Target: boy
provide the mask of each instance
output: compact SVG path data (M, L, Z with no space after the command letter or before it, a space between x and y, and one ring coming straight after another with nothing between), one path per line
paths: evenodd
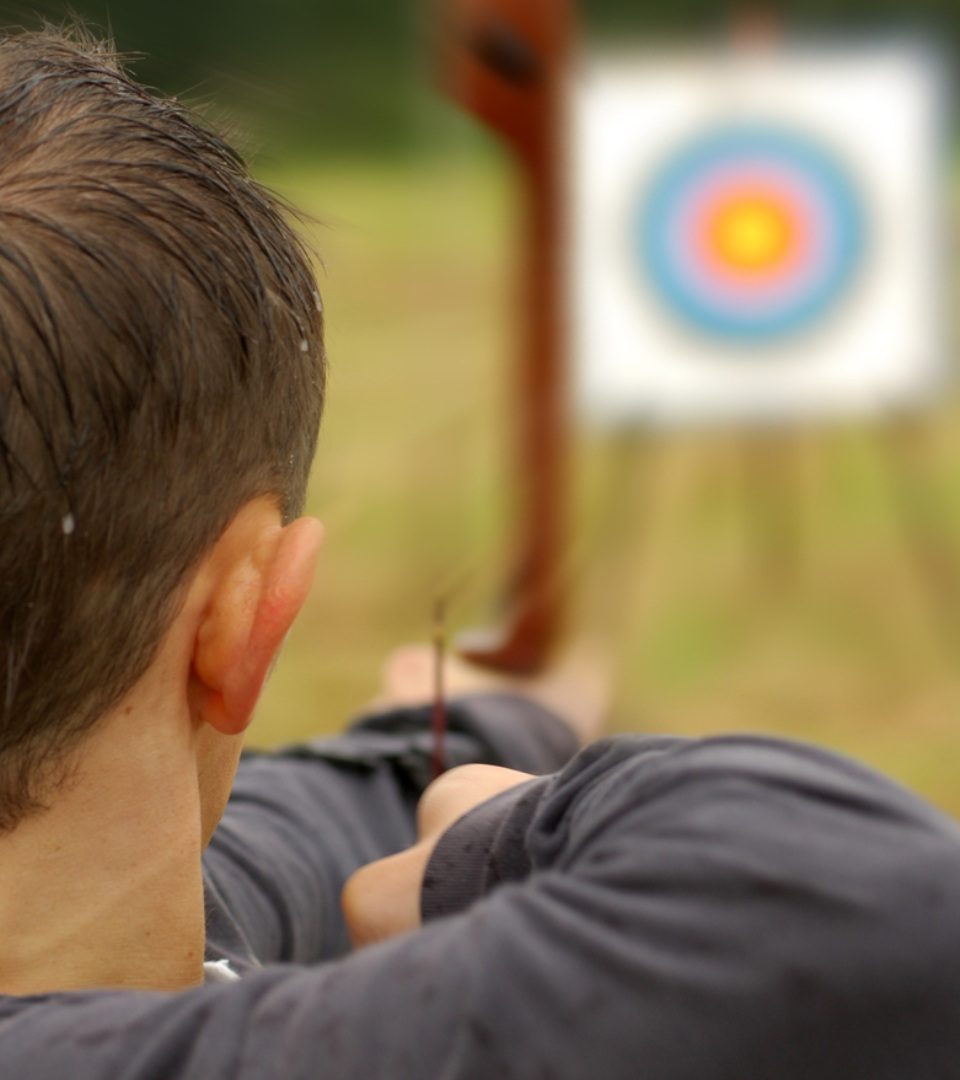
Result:
M321 535L318 523L299 516L324 396L322 312L309 262L270 197L249 179L235 154L178 106L137 87L101 45L42 33L0 43L0 528L4 690L0 755L0 1077L535 1077L928 1077L955 1075L960 1027L960 845L954 824L868 770L813 749L753 737L696 742L636 737L593 744L552 777L576 748L572 731L530 699L495 692L454 702L449 750L454 761L487 763L448 774L421 801L417 839L413 811L430 772L426 709L406 705L367 718L340 739L239 761L240 741L271 663L308 590ZM390 938L346 957L348 928L358 946Z

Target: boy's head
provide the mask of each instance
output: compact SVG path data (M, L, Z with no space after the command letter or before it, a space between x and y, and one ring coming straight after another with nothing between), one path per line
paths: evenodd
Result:
M309 260L271 196L251 180L234 152L176 103L159 98L131 81L108 49L79 37L45 33L0 40L0 688L0 832L40 808L61 777L64 761L97 718L119 701L147 669L180 601L184 581L242 507L259 496L274 496L285 519L295 515L303 500L322 406L324 367L320 302Z

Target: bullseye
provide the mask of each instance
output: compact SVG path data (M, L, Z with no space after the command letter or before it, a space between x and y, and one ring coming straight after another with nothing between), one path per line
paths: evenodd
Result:
M864 243L864 221L859 196L846 173L827 151L801 136L779 129L738 128L719 131L692 142L668 159L638 201L635 212L634 249L639 264L668 308L688 326L712 335L741 340L767 340L805 328L826 315L847 289L861 260Z
M783 265L788 259L795 242L796 225L787 206L775 198L764 194L744 193L722 201L715 209L707 223L706 246L717 264L745 274L770 272Z

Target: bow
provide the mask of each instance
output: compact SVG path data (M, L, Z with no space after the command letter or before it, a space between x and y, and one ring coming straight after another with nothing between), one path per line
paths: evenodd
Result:
M516 516L515 561L505 589L504 620L499 629L467 632L458 639L458 650L468 660L509 674L531 674L543 666L559 633L562 608L559 582L564 530L567 457L566 393L559 317L563 280L562 245L564 202L562 187L563 88L573 37L572 0L442 0L441 81L446 93L503 139L517 168L523 198L520 279L522 320L518 336L516 433L515 437Z

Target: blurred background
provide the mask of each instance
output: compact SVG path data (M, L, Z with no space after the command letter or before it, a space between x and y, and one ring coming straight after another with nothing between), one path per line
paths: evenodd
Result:
M260 178L313 217L307 235L317 252L327 315L331 389L308 506L329 529L314 593L273 677L251 734L254 744L270 745L338 729L376 693L383 657L399 643L427 639L437 593L458 581L448 616L452 630L493 619L512 529L510 421L516 203L511 167L495 140L437 95L431 82L431 21L414 0L275 0L270 6L248 0L74 1L0 5L5 26L63 20L70 12L112 35L140 78L197 105L234 133ZM599 642L614 663L616 728L701 734L753 729L815 740L861 757L917 788L949 811L960 814L960 408L945 395L931 411L880 425L846 420L788 430L579 433L575 444L570 632ZM853 37L904 30L934 38L949 56L960 37L960 14L939 3L822 0L785 7L786 25L800 32ZM697 42L723 32L731 14L716 3L581 0L582 19L595 41Z

